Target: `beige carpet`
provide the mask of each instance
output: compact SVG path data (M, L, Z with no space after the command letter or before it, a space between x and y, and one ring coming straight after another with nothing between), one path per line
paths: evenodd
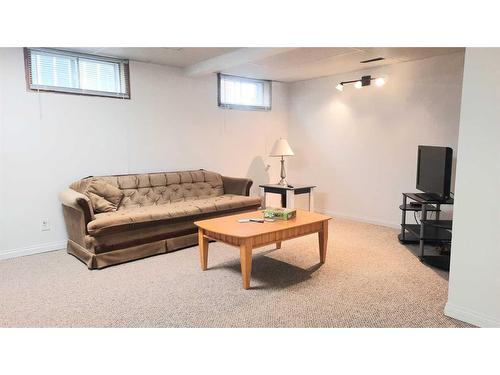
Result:
M209 270L202 272L199 268L197 247L157 256L101 270L90 271L74 257L60 251L0 261L0 326L7 327L464 327L469 325L442 315L447 296L447 273L433 269L419 262L409 249L398 243L395 229L343 220L336 220L330 224L329 250L326 264L319 266L317 236L312 235L285 242L279 251L269 247L256 250L253 263L252 290L242 290L238 249L216 243L209 244Z

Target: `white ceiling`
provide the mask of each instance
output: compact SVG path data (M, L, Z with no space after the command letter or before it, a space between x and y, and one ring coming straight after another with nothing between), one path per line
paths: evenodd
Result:
M355 71L372 67L392 64L456 52L464 49L458 48L299 48L257 61L253 61L227 70L227 73L258 78L264 78L288 82L296 81L343 73ZM363 64L359 62L378 57L386 58L380 61Z
M149 63L179 67L184 67L239 49L237 48L185 48L143 47L81 47L76 48L63 48L65 49L74 50L91 54L97 54L127 59Z
M463 48L365 48L361 47L297 48L181 48L71 48L82 52L119 57L139 61L172 66L183 68L185 75L196 76L219 72L255 78L268 79L278 81L290 82L355 71L377 66L392 64L463 51ZM364 64L360 61L384 56L385 60Z

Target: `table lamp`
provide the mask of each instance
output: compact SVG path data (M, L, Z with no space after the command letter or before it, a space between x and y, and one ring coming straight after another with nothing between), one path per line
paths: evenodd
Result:
M286 139L281 138L276 141L270 153L270 157L281 157L281 179L278 184L286 187L288 184L286 180L286 174L284 160L284 156L293 156L294 154L291 148Z

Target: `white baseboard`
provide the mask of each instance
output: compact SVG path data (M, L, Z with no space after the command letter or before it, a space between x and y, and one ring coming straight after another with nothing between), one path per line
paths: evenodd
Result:
M448 302L445 306L444 311L445 315L480 327L487 328L500 328L500 321L490 317L484 315L475 311L452 304Z
M402 227L399 223L388 222L372 219L359 217L331 211L324 211L325 214L333 217L334 218L346 219L354 221L362 222L377 225L394 228L399 229Z
M56 241L54 242L31 246L23 248L14 249L8 250L4 252L0 252L0 260L30 255L46 252L58 250L65 249L67 241L65 239L60 241Z

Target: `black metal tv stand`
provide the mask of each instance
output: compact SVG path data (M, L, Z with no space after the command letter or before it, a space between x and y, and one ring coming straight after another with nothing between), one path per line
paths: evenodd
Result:
M419 260L437 268L448 270L450 259L449 255L425 255L425 245L437 245L450 244L452 236L452 220L440 220L441 204L453 205L453 198L443 199L430 195L422 193L403 193L403 203L399 207L402 212L401 233L397 236L400 242L406 244L419 244ZM406 224L406 214L408 211L421 212L421 217L420 224ZM435 219L430 220L426 217L428 212L435 212ZM412 201L409 204L408 200Z

